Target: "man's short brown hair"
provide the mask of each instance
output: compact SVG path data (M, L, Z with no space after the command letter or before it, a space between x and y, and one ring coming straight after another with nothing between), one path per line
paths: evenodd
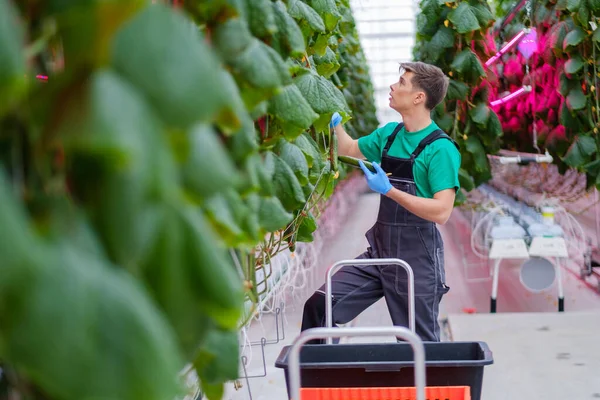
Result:
M443 101L446 95L449 83L449 79L439 67L429 64L421 62L408 62L400 64L400 72L402 69L413 73L411 80L412 85L415 89L424 91L426 95L426 101L425 105L427 109L432 110Z

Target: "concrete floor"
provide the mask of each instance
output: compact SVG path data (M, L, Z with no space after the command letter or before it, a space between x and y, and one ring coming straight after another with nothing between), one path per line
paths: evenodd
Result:
M573 274L564 274L565 314L556 313L556 288L552 288L546 293L532 294L524 289L518 280L518 265L507 261L502 264L499 284L498 314L488 315L491 280L482 278L487 274L487 266L475 261L466 242L470 236L470 226L457 209L449 222L440 229L445 241L446 275L450 290L441 303L441 318L450 322L447 340L466 340L487 341L494 354L495 364L485 369L484 400L515 399L584 399L600 397L600 347L595 337L600 330L600 295L581 283ZM283 372L273 366L282 347L291 343L299 332L303 301L296 299L286 303L284 314L285 338L264 347L266 376L240 380L237 385L229 385L225 399L242 400L250 399L249 387L254 400L287 399ZM323 282L326 268L336 261L353 258L363 252L367 245L364 235L375 219L379 200L376 194L361 195L340 233L324 247L319 264ZM357 324L361 326L391 326L391 321L383 299L357 317ZM270 341L275 339L275 318L271 315L264 315L261 322L252 324L249 330L250 340L259 341L263 337ZM249 376L265 375L260 345L243 350L250 360L246 369ZM308 288L306 294L311 293L314 288ZM360 340L352 341L375 341L371 339Z

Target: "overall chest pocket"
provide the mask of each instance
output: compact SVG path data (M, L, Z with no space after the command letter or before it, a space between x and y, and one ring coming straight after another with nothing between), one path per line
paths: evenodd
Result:
M390 182L394 188L413 195L416 195L416 187L414 181L405 180L400 178L390 177Z

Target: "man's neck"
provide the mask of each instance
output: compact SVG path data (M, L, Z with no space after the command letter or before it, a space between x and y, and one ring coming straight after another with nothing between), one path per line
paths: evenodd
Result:
M426 128L432 123L432 121L429 113L425 114L416 114L412 115L410 114L406 115L402 115L405 128L407 132L416 132Z

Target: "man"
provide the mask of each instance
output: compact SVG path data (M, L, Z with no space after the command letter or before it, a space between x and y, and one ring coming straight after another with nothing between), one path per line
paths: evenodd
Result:
M370 246L358 259L397 258L407 261L414 271L415 289L416 333L425 341L440 341L440 328L437 320L440 300L449 289L445 282L443 242L435 224L445 224L452 212L456 192L459 188L458 171L462 160L457 145L431 119L431 110L444 100L448 86L448 79L438 67L420 62L401 64L399 80L391 86L389 106L402 115L403 123L390 123L357 140L352 139L342 128L339 114L334 114L331 124L337 136L339 154L372 161L377 173L372 173L360 162L370 188L381 195L377 223L365 234ZM394 325L408 327L407 275L401 266L345 266L332 279L333 317L335 325L347 323L384 296ZM301 330L325 325L324 287L320 287L305 303Z

